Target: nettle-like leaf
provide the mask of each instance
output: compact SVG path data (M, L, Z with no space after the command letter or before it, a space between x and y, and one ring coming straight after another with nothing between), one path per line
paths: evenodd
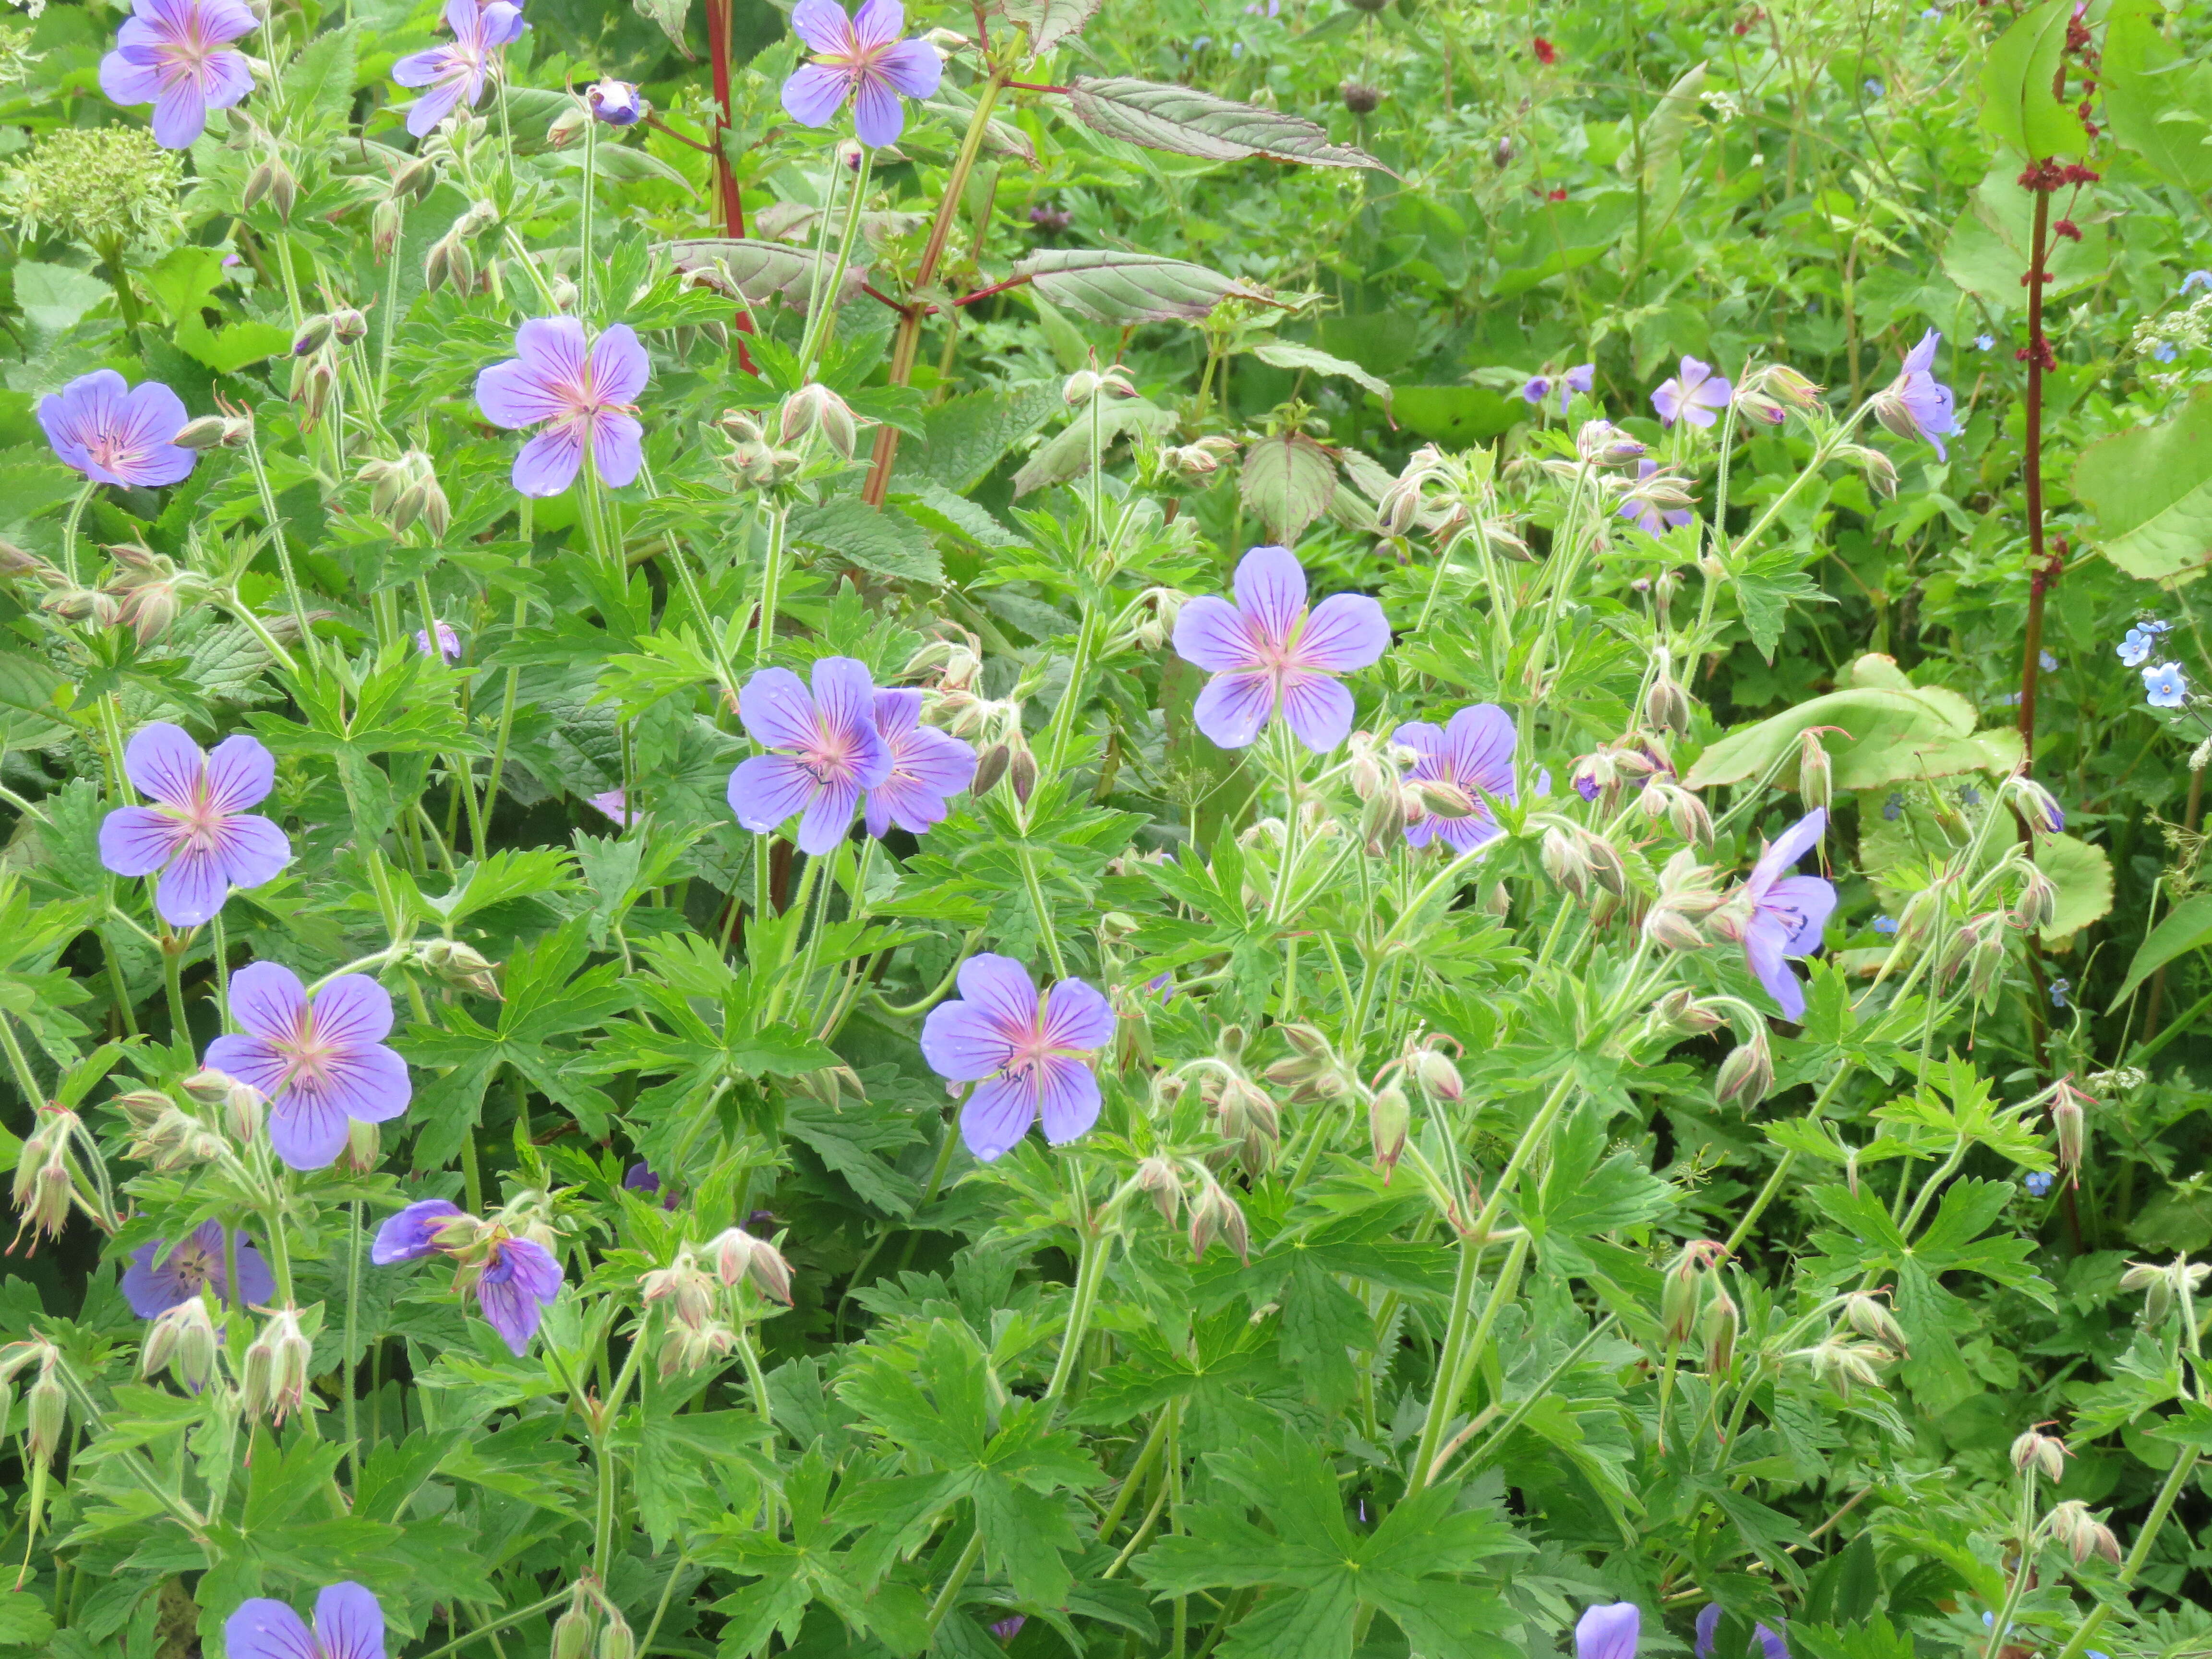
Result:
M1286 1435L1279 1444L1208 1456L1209 1466L1243 1503L1200 1506L1182 1534L1156 1542L1134 1565L1157 1597L1221 1589L1265 1590L1256 1610L1233 1626L1219 1650L1231 1659L1344 1659L1352 1653L1363 1607L1382 1613L1397 1626L1416 1653L1440 1659L1509 1659L1521 1650L1500 1637L1516 1618L1492 1583L1469 1579L1486 1560L1523 1548L1507 1524L1486 1509L1461 1508L1457 1486L1447 1483L1401 1500L1368 1532L1355 1531L1334 1473L1305 1438ZM1266 1528L1247 1517L1252 1509L1267 1517Z
M1295 432L1255 441L1246 448L1239 485L1243 500L1267 526L1270 538L1280 544L1293 544L1306 527L1327 511L1337 489L1336 470L1328 451L1311 437Z
M1021 27L1029 38L1030 53L1040 56L1050 51L1062 40L1079 34L1100 5L1102 0L1001 0L998 9L1007 20Z
M815 292L828 283L835 262L810 247L750 239L705 238L674 241L660 245L681 271L709 273L751 305L764 305L780 295L794 306L806 307ZM859 295L868 278L868 264L857 252L841 280L836 302L841 305Z
M1146 322L1203 319L1225 298L1264 298L1239 280L1185 260L1111 249L1047 249L1032 253L1016 264L1011 276L1030 282L1050 302L1093 321L1126 328Z
M1122 77L1078 76L1073 81L1068 95L1075 116L1094 131L1142 147L1209 159L1231 160L1255 156L1317 166L1368 169L1395 176L1385 164L1363 150L1332 143L1322 128L1294 115L1225 99L1194 87Z

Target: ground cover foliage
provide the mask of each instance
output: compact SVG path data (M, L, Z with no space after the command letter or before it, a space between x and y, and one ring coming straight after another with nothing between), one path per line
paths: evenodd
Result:
M2204 1091L2203 562L2212 553L2212 31L2160 3L1465 5L1455 0L1000 0L974 8L578 0L143 0L18 11L0 25L0 1089L19 1227L0 1286L2 1652L91 1656L1172 1655L2072 1659L2207 1652Z

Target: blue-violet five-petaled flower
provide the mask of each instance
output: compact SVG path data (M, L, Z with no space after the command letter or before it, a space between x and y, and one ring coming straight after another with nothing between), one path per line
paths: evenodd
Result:
M115 370L103 368L79 377L40 400L36 414L58 459L93 483L152 489L178 483L192 471L198 455L172 441L190 419L181 400L167 386L149 380L132 389Z
M925 1020L920 1047L930 1066L950 1081L977 1084L960 1110L959 1128L964 1142L978 1159L993 1161L1013 1146L1040 1118L1048 1142L1063 1145L1089 1131L1102 1109L1099 1085L1086 1056L1113 1040L1115 1018L1104 995L1084 981L1061 980L1042 997L1021 963L1003 956L981 953L963 963L957 976L960 999L938 1005Z
M445 22L453 31L453 41L399 58L391 70L394 81L405 88L431 88L410 106L405 126L416 137L426 136L461 102L473 107L482 98L494 52L519 38L525 27L520 9L503 0L479 5L478 0L448 0L444 11Z
M584 96L593 117L605 125L623 128L635 124L648 112L635 84L609 79L599 81L587 88Z
M1679 527L1692 522L1692 514L1685 507L1666 507L1632 489L1618 510L1618 516L1633 520L1639 529L1654 537L1661 536L1668 526ZM1658 463L1648 458L1638 461L1638 483L1655 477L1660 471Z
M1732 396L1732 385L1708 365L1686 355L1680 359L1678 374L1662 383L1650 399L1663 425L1671 427L1680 419L1703 428L1713 426L1718 411L1727 407Z
M971 745L921 722L924 695L919 689L878 689L872 698L877 732L890 759L890 770L883 781L867 789L864 817L868 835L880 838L893 826L919 835L945 819L948 798L969 787L978 763Z
M604 331L587 348L583 324L573 317L526 319L516 331L516 358L493 364L479 373L475 391L479 408L490 422L511 429L544 426L519 453L510 475L515 489L533 498L557 495L568 489L587 459L601 481L616 488L630 483L641 469L642 430L633 405L650 376L650 358L629 325L617 325Z
M2169 662L2144 667L2142 672L2148 702L2153 707L2171 708L2182 707L2186 700L2188 690L2185 677L2179 662Z
M1931 368L1942 336L1930 329L1904 358L1899 376L1873 399L1873 410L1884 427L1899 437L1925 441L1935 449L1940 460L1948 459L1943 439L1960 430L1954 415L1954 393L1935 378Z
M204 1063L258 1090L270 1100L268 1127L271 1146L295 1170L327 1168L346 1146L351 1121L382 1122L404 1113L412 1094L406 1063L382 1041L394 1023L391 994L373 978L353 973L330 979L311 1000L298 975L281 964L264 961L241 968L231 981L231 1012L242 1034L219 1036L206 1048Z
M1418 757L1405 774L1407 781L1454 785L1465 798L1469 810L1457 817L1432 814L1407 825L1406 841L1418 849L1438 839L1460 854L1470 851L1502 834L1485 796L1511 801L1518 799L1512 763L1518 737L1511 716L1495 704L1476 704L1460 709L1443 728L1429 723L1403 723L1394 732L1394 741L1416 751Z
M223 1228L211 1219L172 1245L151 1240L135 1251L121 1279L121 1293L139 1317L151 1319L200 1295L203 1285L212 1287L220 1302L254 1306L270 1303L276 1291L272 1273L253 1243L241 1237L235 1244L238 1284L234 1296L228 1282Z
M1366 595L1337 594L1309 609L1305 574L1296 557L1282 546L1260 546L1249 550L1233 574L1234 605L1211 594L1186 604L1176 618L1173 645L1179 656L1215 676L1197 698L1193 716L1200 730L1221 748L1249 746L1278 714L1308 749L1326 753L1345 741L1355 714L1352 696L1334 678L1375 663L1390 644L1390 629L1379 603Z
M747 759L732 770L727 790L727 801L741 828L757 832L774 830L795 815L801 819L795 844L810 856L828 853L847 835L861 793L887 783L893 773L893 756L878 731L874 687L866 665L848 657L824 657L813 665L811 690L788 669L769 668L755 674L739 692L739 714L749 735L773 753Z
M174 149L188 149L204 132L208 110L234 106L250 93L254 82L247 58L228 45L259 27L252 12L240 0L135 0L132 15L118 29L116 47L103 57L98 74L102 92L119 106L153 104L152 132L158 145Z
M544 1309L556 1300L563 1280L560 1263L550 1250L532 1240L509 1236L501 1227L479 1222L447 1200L433 1199L412 1203L385 1220L370 1251L372 1263L383 1267L441 1254L460 1260L461 1273L457 1287L473 1291L484 1318L514 1354L522 1355L539 1327Z
M228 1659L386 1659L385 1621L378 1599L362 1584L346 1580L325 1588L317 1596L312 1628L289 1604L258 1596L243 1601L225 1622L223 1634Z
M275 757L256 738L239 733L205 753L183 729L165 721L142 726L125 746L123 769L132 784L158 805L120 807L106 815L98 835L100 857L107 870L127 878L159 874L153 898L155 913L173 927L193 927L207 921L220 911L233 888L258 888L274 878L291 859L289 842L275 823L246 811L265 799L275 783Z
M1741 917L1741 940L1753 972L1792 1022L1802 1018L1806 1004L1802 986L1787 964L1787 957L1808 956L1820 946L1825 925L1836 907L1838 895L1832 883L1821 878L1785 873L1823 836L1826 818L1826 808L1815 808L1767 847L1738 895L1747 913Z
M833 0L799 0L791 14L793 29L815 55L785 81L781 98L787 112L803 125L824 126L849 98L854 107L856 135L861 143L875 149L894 143L902 132L905 117L899 96L925 100L937 92L944 67L936 49L925 40L900 40L905 17L900 0L868 0L851 16Z

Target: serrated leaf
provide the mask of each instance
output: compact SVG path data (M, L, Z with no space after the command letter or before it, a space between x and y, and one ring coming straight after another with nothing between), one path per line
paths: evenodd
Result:
M635 9L658 26L675 46L687 57L690 55L685 39L684 27L690 0L632 0Z
M1314 348L1282 341L1271 341L1255 347L1251 354L1262 362L1279 368L1309 371L1350 379L1380 398L1387 416L1391 410L1394 390L1389 384L1355 363Z
M955 495L965 495L993 471L1012 449L1036 431L1063 404L1057 385L1045 384L1005 391L983 391L956 396L928 410L924 419L925 437L920 444L902 447L893 477L893 489L914 489L913 480L926 477Z
M1126 327L1146 322L1203 319L1224 298L1254 293L1237 280L1188 261L1118 250L1053 249L1038 251L1015 264L1012 276L1028 278L1052 303L1096 322Z
M1090 412L1085 412L1033 453L1012 480L1012 494L1018 497L1048 485L1069 482L1090 471L1093 435ZM1097 406L1097 442L1102 456L1123 435L1141 431L1164 432L1174 425L1174 414L1139 398L1103 402Z
M2212 556L2212 387L2199 386L2174 418L2125 430L2089 445L2077 461L2072 478L2073 492L2095 511L2099 549L2108 559L2131 575L2153 580L2201 567Z
M1982 77L1984 126L2014 153L2029 160L2078 158L2084 151L2086 136L2080 118L2052 95L2054 78L2061 66L2075 0L2044 0L2044 3L2018 18L1985 52Z
M2212 121L2212 64L2189 61L2159 30L2157 0L2123 0L2108 12L2098 73L2101 106L2108 130L2117 142L2135 151L2170 181L2198 194L2212 187L2212 148L2206 144L2208 121Z
M1075 116L1096 132L1141 147L1214 160L1234 160L1255 155L1320 166L1369 169L1397 176L1377 159L1355 148L1332 143L1323 129L1301 118L1222 98L1192 87L1122 77L1076 76L1068 93Z
M812 249L749 239L681 240L661 245L680 270L716 272L750 305L766 304L780 294L795 306L806 307L818 282L826 282L833 264L827 255L817 255ZM842 280L836 302L842 304L858 295L869 275L867 262L856 255Z
M1028 36L1032 55L1042 55L1065 39L1079 34L1098 7L1101 0L1001 0L1000 11L1008 20L1022 28Z
M795 509L789 516L789 533L794 544L816 548L846 562L884 576L941 585L945 579L942 562L924 529L903 515L878 509L854 495L838 495L816 506Z
M1255 441L1245 450L1239 489L1246 505L1259 515L1274 542L1291 545L1304 528L1327 510L1336 489L1335 469L1328 452L1312 438L1295 432Z
M347 114L353 94L356 64L356 30L349 26L319 34L310 40L283 78L282 104L295 122L319 119L340 120Z

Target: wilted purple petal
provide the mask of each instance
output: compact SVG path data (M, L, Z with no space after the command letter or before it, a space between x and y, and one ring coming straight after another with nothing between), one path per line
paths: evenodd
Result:
M484 1317L517 1357L525 1352L541 1321L544 1309L556 1299L562 1279L558 1261L542 1246L526 1239L506 1239L495 1245L492 1258L477 1283L477 1292Z
M1723 1616L1722 1610L1717 1603L1710 1603L1698 1613L1694 1626L1694 1659L1713 1659L1717 1627Z
M408 1205L382 1223L372 1247L370 1260L374 1265L383 1266L423 1258L440 1250L439 1234L441 1224L465 1213L459 1206L443 1199L427 1199Z

